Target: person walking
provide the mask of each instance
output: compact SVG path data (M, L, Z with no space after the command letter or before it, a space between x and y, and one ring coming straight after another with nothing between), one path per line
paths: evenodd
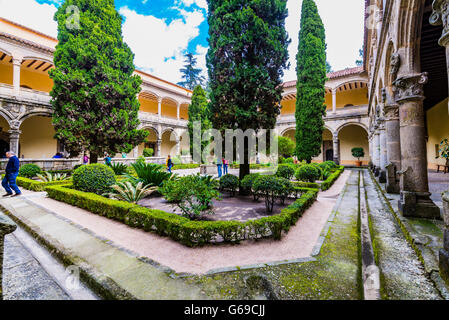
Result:
M86 165L87 165L89 161L89 157L85 154L84 153L83 160L83 164Z
M169 154L166 162L166 164L168 171L168 172L172 173L172 170L171 172L173 165L173 163L170 155Z
M218 174L218 178L221 178L222 174L222 167L223 163L222 162L222 158L218 157L217 160L217 166Z
M223 168L223 175L227 175L228 173L228 161L224 158L222 158Z
M110 156L108 155L110 154L105 153L105 155L104 160L106 165L111 166L112 162L110 161L112 160Z
M7 151L6 155L9 160L6 167L5 171L6 173L4 178L2 181L2 185L7 193L3 197L9 196L19 196L22 194L16 183L16 181L19 171L20 166L20 162L18 158L12 151ZM14 189L15 195L13 195L12 189L13 191Z

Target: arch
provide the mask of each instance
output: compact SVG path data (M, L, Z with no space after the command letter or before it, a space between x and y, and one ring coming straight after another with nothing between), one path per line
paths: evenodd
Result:
M145 125L140 128L141 130L154 131L154 132L157 138L158 136L159 138L159 131L154 126L150 125Z
M368 133L369 131L365 124L358 122L348 122L343 124L335 130L334 135L339 135L340 131L346 127L353 125L361 127Z
M359 83L361 83L365 85L366 86L368 86L368 80L360 78L356 79L354 79L343 82L338 84L334 89L337 90L346 85L355 84L358 86ZM352 90L354 89L349 89ZM357 87L356 89L358 89Z
M10 51L6 49L5 48L5 47L0 46L0 52L2 52L9 56L13 56L14 54Z
M174 128L164 128L161 133L161 136L168 132L171 132L171 136L174 135L175 139L176 140L180 139L178 134Z
M29 118L36 116L52 117L52 112L50 111L33 111L29 113L27 113L23 115L18 118L18 121L20 121L20 126L21 126L23 122Z
M351 122L343 125L338 129L338 133L339 155L340 163L344 165L354 165L357 159L358 158L353 157L352 152L352 148L360 147L364 149L365 155L364 157L360 159L363 163L363 164L367 164L369 160L369 149L368 132L362 123Z
M52 59L49 59L45 57L39 56L24 56L22 59L22 61L29 60L35 60L44 62L48 63L52 65L54 65L54 63Z
M279 135L284 136L285 136L286 133L290 131L296 131L296 127L289 127L285 129L281 132L281 134Z
M155 100L161 99L161 96L154 92L149 90L143 90L139 93L139 97L141 97L145 99L152 100L154 99Z
M10 127L14 127L11 124L15 117L7 110L3 108L0 108L0 116L2 116L8 123Z
M45 159L51 159L57 151L58 147L58 142L54 137L55 131L48 113L42 112L36 112L34 113L29 113L25 116L21 118L22 120L20 127L19 153L23 158Z

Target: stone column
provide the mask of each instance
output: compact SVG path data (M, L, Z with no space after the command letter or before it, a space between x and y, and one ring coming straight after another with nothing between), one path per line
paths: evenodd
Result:
M379 136L380 146L379 150L380 156L380 165L379 182L382 183L386 183L386 167L388 163L387 162L387 140L385 126L385 120L383 117L379 119Z
M378 125L375 125L375 130L373 134L373 152L374 162L373 160L374 166L374 173L376 177L378 177L380 173L380 133Z
M7 217L1 213L0 214L0 300L3 300L2 289L2 278L3 264L4 242L4 236L15 231L16 227L16 225Z
M428 182L427 153L425 136L426 134L425 127L423 101L424 97L423 85L428 81L427 73L422 73L403 76L393 82L395 101L399 106L400 130L401 152L401 161L400 182L401 196L399 202L399 207L405 216L428 218L440 218L440 208L434 204L430 197Z
M340 165L340 142L338 137L338 133L334 133L333 138L333 144L334 162L339 165Z
M162 108L162 98L158 98L158 117L161 118L162 114L161 110Z
M159 139L157 140L157 144L156 157L161 157L161 147L162 141L163 140Z
M385 106L385 121L387 144L387 160L388 164L386 168L387 170L387 179L386 192L394 194L400 194L399 180L397 174L397 173L401 168L401 156L400 137L399 114L399 109L398 105L392 105L390 106Z
M22 59L20 58L13 58L13 81L14 95L19 95L20 89L20 81L21 65Z
M180 120L180 106L181 106L179 102L177 104L177 120Z
M336 95L337 93L337 89L332 89L332 109L334 114L336 114L337 108L337 99Z
M444 232L444 247L440 250L439 257L439 261L440 273L444 280L449 284L449 191L443 194L444 218L444 223L445 227Z
M180 147L181 147L180 144L180 140L178 137L176 140L176 155L180 155L181 154Z
M373 133L371 129L370 128L368 136L369 148L369 165L371 170L373 170L374 166L373 147Z
M436 26L441 25L443 26L443 30L441 38L439 40L439 45L445 47L446 51L446 56L447 66L449 66L449 0L434 0L432 6L433 10L432 14L430 18L430 23ZM449 111L449 105L448 107L448 113ZM449 76L449 69L448 74Z
M10 151L14 152L17 156L18 157L20 157L19 152L19 143L20 135L21 131L17 129L11 129L10 131L9 129L10 137L9 135L10 145Z

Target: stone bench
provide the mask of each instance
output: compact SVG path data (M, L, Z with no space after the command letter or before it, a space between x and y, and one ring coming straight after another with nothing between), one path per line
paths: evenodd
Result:
M2 282L3 264L4 242L4 236L15 231L16 230L16 226L12 220L10 219L2 213L0 213L0 300L4 299L3 298L2 291Z
M444 213L443 215L445 228L444 233L444 247L440 250L439 261L440 267L440 271L441 275L449 285L449 189L447 192L443 193L442 200L443 198Z

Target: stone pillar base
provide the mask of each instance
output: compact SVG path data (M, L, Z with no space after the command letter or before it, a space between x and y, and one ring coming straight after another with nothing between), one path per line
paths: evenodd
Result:
M440 273L441 277L445 280L448 285L449 285L449 252L443 249L440 249L439 254L439 265Z
M411 217L433 219L441 220L440 208L436 205L433 202L430 198L431 193L421 193L402 191L401 196L399 202L399 208L402 212L405 217Z
M398 183L387 181L386 190L387 193L392 194L400 194L400 187Z
M374 168L374 173L375 177L379 177L380 173L380 168L376 166Z
M382 183L386 183L387 181L386 175L386 171L382 170L380 170L379 173L379 182Z

